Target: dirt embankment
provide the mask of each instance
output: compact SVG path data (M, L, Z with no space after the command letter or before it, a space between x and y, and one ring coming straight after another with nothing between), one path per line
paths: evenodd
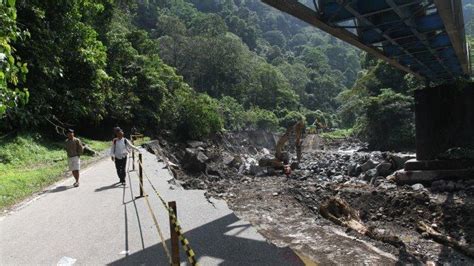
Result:
M325 141L312 134L304 139L303 158L299 166L288 179L280 171L258 166L258 159L271 156L278 136L263 132L242 132L220 136L213 140L205 142L171 143L161 140L153 146L160 156L169 163L177 182L185 188L207 189L208 196L224 198L238 215L254 224L272 242L281 246L289 246L322 264L368 264L425 263L430 262L458 264L473 264L474 260L453 248L435 242L427 234L416 229L420 220L443 235L449 236L468 248L474 240L474 184L471 180L457 181L446 181L444 187L426 187L420 184L409 186L399 186L390 181L390 175L402 167L405 161L412 158L413 154L396 154L364 151L364 144L354 140ZM321 204L333 197L341 198L356 211L361 223L378 234L396 236L403 244L396 245L375 239L338 225L322 217L319 211ZM290 153L295 151L288 147Z

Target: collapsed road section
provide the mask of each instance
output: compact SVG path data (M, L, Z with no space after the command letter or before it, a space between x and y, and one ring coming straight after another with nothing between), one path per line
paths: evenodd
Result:
M431 183L404 184L397 181L397 175L408 161L414 159L415 155L410 153L368 152L365 144L355 139L328 140L313 134L305 135L302 144L302 155L299 165L289 175L285 175L284 169L258 165L262 159L275 159L273 152L279 136L261 131L226 133L206 142L192 141L185 143L171 143L162 139L148 144L148 149L156 153L160 159L165 161L175 177L175 182L188 189L206 189L208 197L224 198L238 215L254 224L264 236L279 246L288 246L321 264L352 264L439 263L474 264L473 253L469 245L474 239L474 220L470 214L474 209L474 181L467 179L441 179ZM286 149L292 162L298 159L291 139Z

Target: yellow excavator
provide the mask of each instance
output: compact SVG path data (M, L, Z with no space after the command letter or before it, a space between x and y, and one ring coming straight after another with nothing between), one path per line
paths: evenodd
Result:
M284 135L280 137L276 145L275 152L275 158L273 159L264 158L259 161L259 165L263 167L273 167L276 169L284 169L285 165L289 165L289 154L283 151L283 149L290 136L294 131L295 135L295 144L297 156L297 162L299 163L301 159L302 145L302 138L303 132L305 128L305 120L300 120L295 124L288 127Z
M327 127L322 123L320 121L319 123L317 119L313 122L314 123L310 125L307 130L308 134L317 134L322 132L326 130Z

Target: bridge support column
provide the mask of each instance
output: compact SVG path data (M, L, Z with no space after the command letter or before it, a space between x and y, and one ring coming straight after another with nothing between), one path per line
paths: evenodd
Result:
M466 85L460 86L454 84L448 85L444 85L432 88L427 88L415 92L416 134L416 148L418 160L432 160L437 159L438 155L453 147L464 147L474 149L474 82Z
M440 191L451 191L455 187L439 185L443 183L442 179L459 180L474 179L474 154L469 154L474 152L474 83L463 85L456 84L438 86L433 88L427 88L415 92L416 138L416 145L417 159L406 161L404 171L398 171L395 175L395 180L402 184L413 184L417 183L434 184L431 188L440 186ZM457 147L466 148L472 152L459 151L449 157L439 157L449 149ZM438 181L436 186L433 182Z

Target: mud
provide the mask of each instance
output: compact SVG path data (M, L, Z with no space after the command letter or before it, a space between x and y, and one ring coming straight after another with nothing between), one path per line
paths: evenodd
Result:
M356 140L346 140L330 141L321 139L315 135L309 135L304 139L303 159L299 168L288 178L278 171L260 168L256 164L259 158L272 156L272 149L278 136L263 132L242 132L220 137L204 143L171 143L161 140L153 147L159 150L160 157L178 166L172 168L177 183L186 188L207 189L207 196L225 199L238 216L252 223L270 241L280 246L288 246L319 264L329 265L342 264L375 264L379 265L436 263L459 265L473 265L474 260L449 247L438 244L416 231L417 221L424 221L440 232L469 245L474 241L474 184L469 179L452 185L453 189L426 188L420 184L413 186L398 186L386 179L390 172L400 168L400 159L410 155L394 155L378 152L368 152L364 144ZM334 195L345 200L356 210L364 223L380 232L398 236L403 242L403 247L398 247L372 239L334 224L321 216L318 209L321 203ZM200 151L206 155L206 170L194 172L182 168L186 154L186 148Z

